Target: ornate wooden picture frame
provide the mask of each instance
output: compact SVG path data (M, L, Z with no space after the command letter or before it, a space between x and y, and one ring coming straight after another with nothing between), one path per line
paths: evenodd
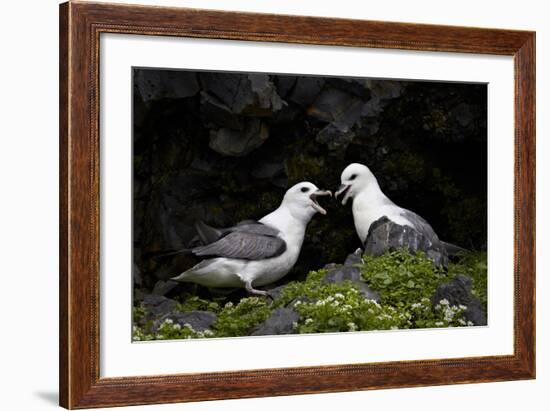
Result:
M268 396L527 379L535 378L535 32L275 15L211 11L191 9L70 2L60 5L60 404L67 408L83 408ZM514 279L514 354L470 358L408 361L269 369L114 378L100 378L99 300L99 247L100 243L99 198L99 75L100 37L102 33L223 39L442 52L474 53L513 56L515 76Z

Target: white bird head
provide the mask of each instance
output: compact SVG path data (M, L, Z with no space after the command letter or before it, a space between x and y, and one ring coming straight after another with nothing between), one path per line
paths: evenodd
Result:
M320 196L332 195L331 191L321 190L311 182L301 182L288 189L286 192L281 205L289 209L292 214L304 221L309 221L317 211L325 216L326 210L319 205L316 199Z
M366 165L356 163L352 163L345 168L341 175L341 185L335 193L335 199L341 194L343 194L342 205L345 205L348 199L352 198L362 191L366 189L373 184L378 184L376 178Z

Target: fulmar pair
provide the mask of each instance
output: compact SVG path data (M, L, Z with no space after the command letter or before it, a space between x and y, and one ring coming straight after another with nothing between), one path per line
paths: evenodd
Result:
M190 251L197 256L209 257L173 279L182 282L192 282L211 287L244 287L250 294L269 295L266 291L254 288L273 283L285 276L292 268L298 259L308 223L316 213L327 214L317 201L318 196L333 195L330 191L321 190L310 182L302 182L293 186L286 192L279 208L257 221L246 220L233 227L222 229L216 229L199 222L196 227L203 246L194 248ZM431 239L439 241L431 226L423 219L411 211L398 207L383 194L374 175L366 166L359 164L350 164L342 173L340 187L334 196L343 195L343 206L351 198L353 202L352 208L356 231L363 244L373 223L384 216L396 224L410 226L427 234Z

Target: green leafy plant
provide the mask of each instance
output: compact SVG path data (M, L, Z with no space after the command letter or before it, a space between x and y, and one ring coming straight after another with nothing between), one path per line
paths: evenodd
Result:
M134 307L134 328L133 337L135 341L144 341L168 339L227 337L249 335L253 329L267 319L276 308L291 307L299 314L299 320L293 324L296 333L312 333L469 326L473 324L467 322L464 317L466 306L451 306L447 300L441 300L433 306L431 300L437 287L452 280L459 274L465 274L472 278L472 293L477 296L485 307L487 302L487 253L468 253L457 262L450 262L447 270L434 267L432 263L423 253L411 254L404 250L397 250L378 257L366 256L357 266L369 287L380 295L381 299L379 303L364 298L354 282L330 283L322 281L328 271L324 269L309 272L304 281L289 282L274 301L260 297L243 297L238 303L226 302L225 297L209 300L190 295L177 304L177 310L184 312L202 310L216 313L217 319L209 330L197 331L187 324L180 325L166 319L153 333L151 320L146 321L146 313L143 307Z
M230 302L226 304L220 312L216 321L213 326L214 335L217 337L226 337L248 335L254 327L267 319L271 313L271 310L264 298L254 297L243 298L236 306Z

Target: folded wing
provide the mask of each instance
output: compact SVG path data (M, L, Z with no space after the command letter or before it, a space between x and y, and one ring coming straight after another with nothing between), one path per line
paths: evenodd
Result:
M204 257L221 257L252 260L258 260L276 257L280 255L286 251L286 244L284 240L278 236L279 231L273 228L257 222L251 221L247 221L229 229L225 229L228 233L216 241L204 246L197 247L192 250L193 254Z

